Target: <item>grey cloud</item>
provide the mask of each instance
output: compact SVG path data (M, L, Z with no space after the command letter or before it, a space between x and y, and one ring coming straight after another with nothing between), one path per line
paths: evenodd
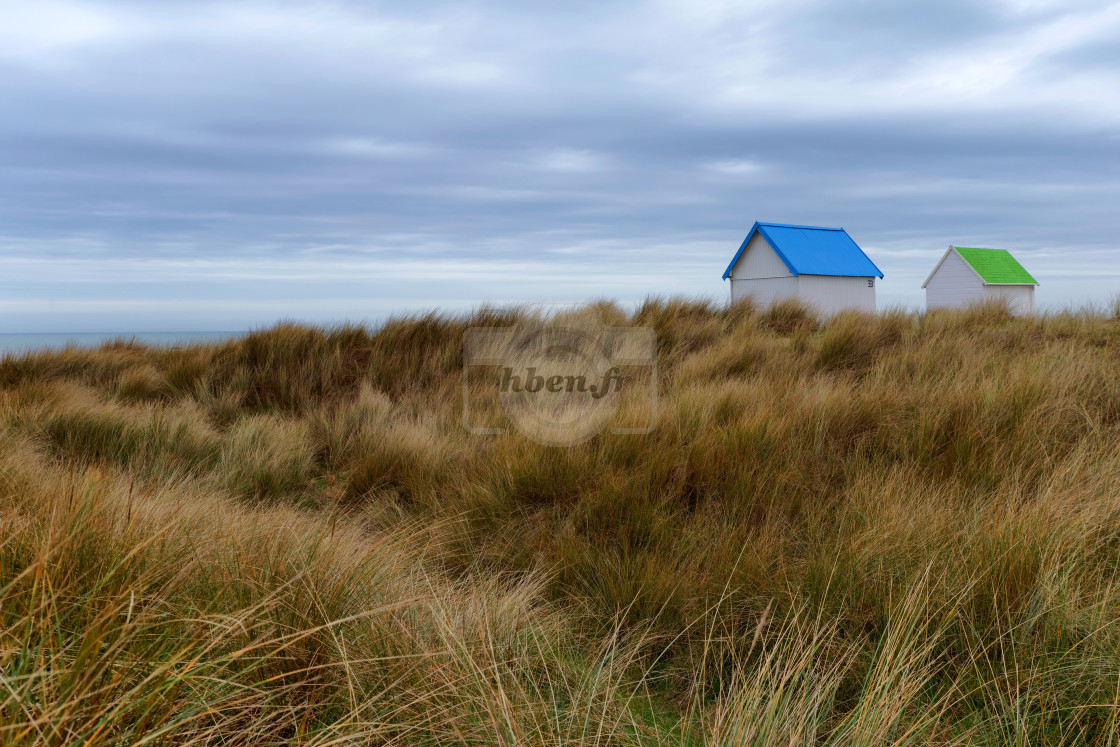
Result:
M888 301L918 303L920 278L949 242L1000 245L1020 252L1044 282L1039 300L1059 304L1080 297L1067 286L1046 298L1047 271L1060 279L1066 253L1082 253L1113 268L1120 264L1114 223L1120 180L1115 168L1120 112L1090 94L1117 82L1117 72L1086 14L1110 12L1103 5L1022 8L1003 3L908 4L871 0L854 4L613 3L539 10L520 4L331 5L83 3L72 7L117 18L120 31L0 57L0 259L31 258L3 275L5 298L58 305L41 323L197 327L224 308L225 328L300 313L312 320L375 317L439 300L449 307L546 295L552 300L613 294L630 300L648 293L725 294L718 276L753 219L845 225L889 274L880 291ZM355 258L368 261L354 282L281 280L275 269L292 260L345 268ZM1006 49L1017 65L974 91L968 50ZM480 271L460 278L400 276L390 262L411 258L431 264L473 262ZM118 280L82 281L83 260L137 263ZM260 276L231 278L204 262L241 259ZM144 263L203 260L203 271L175 277L173 265ZM0 328L32 323L9 307L0 307ZM1059 42L1033 56L1027 40L1044 38L1053 27ZM1112 277L1089 282L1096 298L1110 293ZM52 287L50 265L78 268ZM121 301L143 300L144 316Z

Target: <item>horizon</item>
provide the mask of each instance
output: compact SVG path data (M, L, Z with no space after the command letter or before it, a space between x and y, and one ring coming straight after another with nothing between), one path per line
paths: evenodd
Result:
M735 303L726 298L707 298L699 296L674 296L660 295L637 301L624 303L608 298L589 298L583 301L550 303L512 302L508 304L481 303L465 309L435 308L418 308L394 312L379 318L352 319L348 318L328 319L313 321L283 317L268 322L252 323L243 327L203 329L183 328L137 329L48 329L33 331L11 331L0 329L0 352L16 350L4 344L3 338L63 338L67 337L111 340L116 338L168 336L186 337L193 336L237 336L268 330L279 325L290 324L323 329L352 325L375 331L386 323L395 319L406 319L431 313L451 317L469 315L485 307L508 308L543 306L557 306L578 308L604 302L617 304L627 313L633 313L643 301L661 301L712 302L717 309ZM1120 308L1120 292L1108 298L1077 303L1036 306L1030 316L1048 316L1089 312L1110 315ZM897 311L913 314L927 314L924 304L907 306L902 304L885 305L879 304L874 314L879 315ZM825 313L820 318L825 325L833 315Z

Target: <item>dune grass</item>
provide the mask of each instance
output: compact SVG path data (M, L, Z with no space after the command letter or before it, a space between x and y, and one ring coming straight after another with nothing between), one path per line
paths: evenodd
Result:
M932 313L843 314L824 321L793 303L763 309L654 298L630 313L606 301L590 308L609 325L652 327L658 340L659 423L648 436L603 434L571 448L543 447L515 433L473 436L462 425L462 337L468 326L510 326L528 311L483 309L472 315L399 317L378 328L281 325L224 343L161 349L130 343L4 357L0 370L0 744L945 745L1120 744L1120 318L1105 309L1013 318L999 305Z

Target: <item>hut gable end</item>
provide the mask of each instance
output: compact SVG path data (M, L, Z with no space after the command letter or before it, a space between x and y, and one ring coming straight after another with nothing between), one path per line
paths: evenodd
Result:
M786 277L791 277L793 274L766 240L761 233L756 232L747 243L741 255L732 268L729 276L733 279L752 279Z

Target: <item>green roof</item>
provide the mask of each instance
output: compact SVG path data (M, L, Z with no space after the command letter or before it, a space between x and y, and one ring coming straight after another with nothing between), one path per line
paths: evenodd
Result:
M1008 251L996 249L954 247L956 251L981 277L987 284L1025 284L1038 285L1037 281L1030 275Z

